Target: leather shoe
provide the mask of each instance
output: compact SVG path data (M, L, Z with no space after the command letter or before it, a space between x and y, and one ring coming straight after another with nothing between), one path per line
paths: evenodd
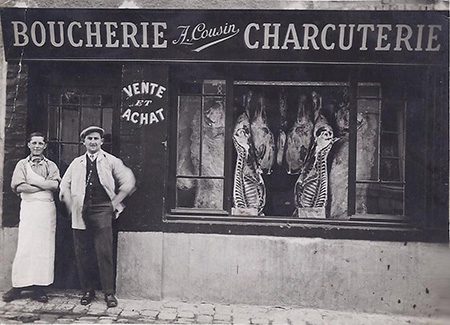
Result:
M21 296L21 290L17 288L11 288L10 290L5 293L2 297L3 301L6 302L10 302L14 300L19 299Z
M81 305L87 305L92 302L92 301L95 297L95 291L91 290L84 293L80 301Z
M39 290L34 292L33 293L31 298L36 301L44 303L47 303L49 299L45 292L43 290Z
M118 302L114 294L105 294L105 300L108 308L112 308L117 307L118 303Z

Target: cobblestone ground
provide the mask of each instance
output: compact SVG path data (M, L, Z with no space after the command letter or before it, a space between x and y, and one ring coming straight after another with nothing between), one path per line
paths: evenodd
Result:
M406 316L357 313L302 308L215 304L204 302L190 303L167 301L133 300L119 299L119 307L107 309L101 294L90 305L84 306L79 304L80 297L76 291L63 291L49 291L49 303L40 303L32 300L24 294L24 298L8 303L0 301L0 324L30 323L43 324L113 324L117 323L134 324L262 324L273 325L278 324L301 325L362 325L366 324L387 325L450 325L450 318L445 319L410 317Z

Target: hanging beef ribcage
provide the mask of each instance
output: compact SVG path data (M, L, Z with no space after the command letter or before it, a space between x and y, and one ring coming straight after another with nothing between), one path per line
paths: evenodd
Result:
M328 125L324 125L318 129L318 134L309 154L304 167L298 178L294 188L294 192L295 204L297 208L308 207L325 207L328 199L328 180L327 157L334 143L337 139L333 137L333 133L332 128Z
M294 192L295 203L296 207L324 207L327 201L328 187L328 175L326 162L329 151L331 150L332 144L320 151L311 163L312 165L305 174L302 173L299 177L295 185Z
M263 172L267 174L271 174L273 166L275 159L275 141L274 136L267 124L266 117L265 98L261 95L258 99L258 105L255 114L254 118L252 119L250 127L257 158L258 163Z
M311 95L313 104L314 120L313 132L314 140L313 144L310 149L303 168L295 185L294 190L294 195L295 203L297 208L320 208L325 207L328 199L328 170L327 161L328 155L333 145L337 140L334 136L333 130L322 113L322 98L317 92L313 91Z
M255 149L251 137L250 126L250 122L248 117L248 113L243 113L238 117L233 134L233 141L237 154L234 179L233 196L234 208L257 208L258 214L262 214L265 205L266 193L264 181L261 175L261 171L256 160Z
M312 137L313 125L311 114L306 105L306 96L301 95L299 99L299 104L297 118L294 125L289 132L287 138L286 161L288 165L288 174L292 174L299 173L303 166L308 152Z

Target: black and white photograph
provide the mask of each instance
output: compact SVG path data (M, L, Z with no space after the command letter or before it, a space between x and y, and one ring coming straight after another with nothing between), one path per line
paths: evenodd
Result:
M161 0L68 1L2 0L0 6L0 169L2 175L0 213L0 324L267 324L350 325L395 324L442 325L450 323L449 171L450 167L449 26L449 0L326 0L250 1Z

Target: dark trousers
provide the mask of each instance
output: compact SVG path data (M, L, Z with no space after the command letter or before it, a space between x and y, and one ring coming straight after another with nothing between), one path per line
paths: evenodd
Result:
M112 229L113 211L112 206L110 202L98 204L91 204L83 210L83 218L86 224L86 230L73 229L75 253L81 288L83 292L94 290L93 286L95 270L92 261L95 260L92 255L95 251L97 259L100 278L101 283L104 294L114 294L114 274L113 251L113 233Z

